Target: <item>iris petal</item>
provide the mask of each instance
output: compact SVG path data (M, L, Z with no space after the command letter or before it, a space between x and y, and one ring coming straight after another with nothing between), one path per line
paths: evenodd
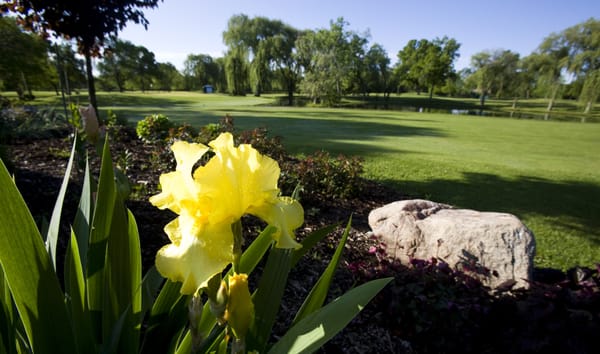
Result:
M277 243L275 247L284 248L293 248L297 249L301 247L299 243L295 241L294 230L302 225L304 217L303 209L299 202L289 197L280 197L273 203L266 203L257 208L253 208L248 212L264 220L269 224L277 228L277 230L273 236Z
M178 243L172 243L163 247L157 254L155 263L158 271L164 276L173 281L179 281L183 283L180 292L184 294L193 294L198 288L206 286L207 281L213 276L223 270L233 259L233 237L230 224L210 225L203 225L198 234L191 234L189 229L194 227L180 221L179 230L181 236Z

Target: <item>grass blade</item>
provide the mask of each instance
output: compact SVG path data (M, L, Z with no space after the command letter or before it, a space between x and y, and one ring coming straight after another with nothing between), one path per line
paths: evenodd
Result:
M22 197L18 191L3 162L0 161L0 218L0 261L7 282L33 351L37 353L74 353L76 348L72 333L72 326L64 302L64 296L61 290L59 282L41 236L29 211Z
M329 304L317 311L307 316L287 331L285 335L270 349L269 353L311 353L315 351L334 336L348 324L368 303L378 292L390 282L394 278L385 278L371 281L349 291Z

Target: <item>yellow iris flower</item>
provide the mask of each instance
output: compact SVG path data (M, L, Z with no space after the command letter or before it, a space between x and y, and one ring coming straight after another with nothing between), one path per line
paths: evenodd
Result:
M162 192L150 198L151 203L161 209L169 209L180 215L164 228L172 243L162 248L156 256L156 265L159 272L170 280L183 282L181 293L192 294L199 288L203 287L210 278L224 269L233 259L233 236L231 225L236 222L245 214L255 215L276 228L274 236L278 248L297 248L302 247L295 241L294 230L303 223L303 210L301 205L290 197L280 197L277 185L280 172L277 162L246 144L235 147L231 133L224 133L208 144L210 148L204 145L178 141L171 146L177 163L176 171L161 175L160 181ZM195 164L211 147L214 155L205 165L193 170Z

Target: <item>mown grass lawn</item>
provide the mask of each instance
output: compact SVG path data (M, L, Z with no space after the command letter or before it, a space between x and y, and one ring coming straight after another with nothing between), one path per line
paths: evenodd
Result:
M133 122L153 113L164 113L173 120L199 126L215 122L227 113L233 116L237 129L251 129L258 126L267 127L272 134L281 135L289 152L305 155L321 148L330 152L364 156L367 177L392 185L406 194L473 209L514 213L535 232L537 243L536 265L542 267L568 268L577 265L591 265L600 260L600 124L484 117L382 110L279 107L273 106L269 97L236 97L190 93L142 93L102 94L98 97L102 108L111 110ZM47 97L48 102L57 100Z

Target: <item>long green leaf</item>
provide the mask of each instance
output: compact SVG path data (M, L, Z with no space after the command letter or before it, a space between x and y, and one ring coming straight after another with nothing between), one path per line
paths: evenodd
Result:
M128 241L129 263L130 265L129 270L131 273L130 279L131 293L131 301L132 313L136 314L140 314L142 310L142 293L138 290L142 283L142 255L139 232L135 218L132 212L127 208L128 216Z
M182 331L186 324L188 318L187 313L188 309L187 305L188 297L180 294L181 283L166 280L148 315L147 326L143 340L141 350L142 353L165 353L169 352L169 348L173 345L172 340Z
M113 328L119 321L122 315L131 303L131 294L133 290L131 288L128 242L127 210L121 200L117 196L115 202L106 249L106 256L104 268L104 282L105 286L104 299L104 304L102 314L102 330L103 342L106 343L109 338L115 338L113 334ZM122 323L123 328L127 328L127 315ZM130 350L126 352L132 353L138 350Z
M14 322L13 302L8 285L6 281L2 267L0 265L0 353L16 353L16 326Z
M374 296L390 282L394 278L385 278L371 281L349 291L329 304L317 311L309 315L288 330L286 334L270 349L269 353L310 353L314 352L339 332L363 309Z
M108 240L105 267L105 290L103 313L103 336L105 344L109 338L113 339L114 328L118 323L122 328L122 332L119 338L119 352L136 353L138 349L140 322L139 316L141 311L141 293L139 289L141 282L141 252L137 227L134 217L126 208L121 198L117 198L114 206L110 234ZM124 313L127 313L123 319L121 319Z
M102 320L102 315L104 303L104 276L107 242L110 230L116 197L116 185L114 179L113 168L107 136L104 146L98 185L97 198L95 205L89 243L86 272L87 296L88 308L91 313L97 341L101 341L103 331Z
M328 294L332 279L340 261L341 255L346 243L350 229L351 223L351 218L350 218L341 239L331 260L327 267L317 282L313 287L295 316L293 323L294 324L305 317L309 314L321 308Z
M129 311L127 309L118 319L114 324L110 335L106 337L100 350L100 354L104 354L121 353L121 350L119 349L120 343L122 343L121 339L123 335L123 328Z
M278 312L290 269L292 251L287 249L281 249L272 247L256 292L253 298L255 309L255 320L248 337L248 349L264 352L269 338Z
M29 211L22 197L18 191L3 162L0 161L0 225L0 262L31 346L36 353L72 353L76 351L76 347L72 334L72 328L64 302L64 296L61 290L59 282L41 236Z
M155 266L152 266L146 273L143 278L141 287L142 307L142 318L145 314L145 313L151 309L159 292L164 281L164 279L157 270Z
M77 325L77 329L74 333L78 346L80 352L87 353L97 352L97 344L94 339L90 315L86 310L85 283L83 269L81 262L77 240L73 230L72 231L70 241L67 248L65 259L65 268L64 273L67 304L70 305L71 316L73 323Z
M74 158L76 154L76 147L78 139L76 135L73 141L73 145L61 186L55 204L48 228L48 232L46 236L46 247L54 268L56 269L56 249L60 225L61 215L68 184L70 177Z
M78 208L74 219L73 230L76 236L81 259L81 263L83 268L84 274L86 273L88 249L88 244L90 241L90 237L93 206L92 189L92 184L93 184L90 171L89 159L86 155L84 179Z

